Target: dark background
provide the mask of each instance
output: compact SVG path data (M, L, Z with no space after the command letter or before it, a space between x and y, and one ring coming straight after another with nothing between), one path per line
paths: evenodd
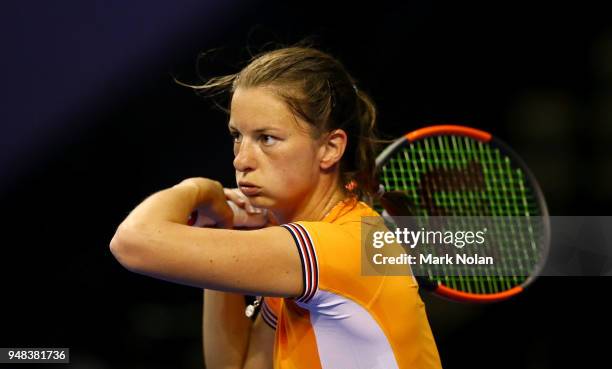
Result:
M431 123L458 123L488 130L517 149L541 182L552 215L605 215L612 203L612 19L604 6L494 2L488 5L460 2L348 3L343 7L329 1L294 4L257 1L28 1L2 1L0 31L2 50L0 189L2 247L0 257L0 347L71 347L72 364L57 367L88 368L201 368L201 291L133 274L122 268L109 253L108 244L118 223L146 196L190 176L207 176L233 186L231 141L225 127L226 117L203 99L172 81L173 75L187 82L197 82L195 64L199 52L221 47L223 57L203 69L205 73L234 72L246 59L245 46L258 50L267 41L291 43L312 35L320 48L338 57L379 105L381 131L392 137ZM424 296L445 368L508 368L609 367L610 278L540 278L528 291L509 301L487 306L467 306Z

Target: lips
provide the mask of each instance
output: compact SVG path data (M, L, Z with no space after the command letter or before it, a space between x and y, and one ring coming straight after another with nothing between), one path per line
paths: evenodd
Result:
M240 182L239 184L239 188L242 193L247 196L253 196L257 195L261 192L261 188L260 187L248 182Z

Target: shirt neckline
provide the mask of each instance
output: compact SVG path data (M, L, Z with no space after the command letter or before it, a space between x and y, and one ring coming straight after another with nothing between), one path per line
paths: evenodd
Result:
M355 207L358 202L356 196L351 196L339 201L324 217L321 221L331 223L350 211Z

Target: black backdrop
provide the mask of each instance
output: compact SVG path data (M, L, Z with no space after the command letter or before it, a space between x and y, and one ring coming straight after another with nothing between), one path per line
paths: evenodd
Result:
M606 9L581 5L496 3L492 5L430 2L346 4L344 8L327 3L238 2L211 4L191 0L182 3L101 1L83 2L6 1L2 15L3 71L0 202L3 243L0 259L0 347L71 347L73 368L201 368L201 291L132 274L115 262L107 247L115 228L130 210L147 195L191 176L208 176L233 186L230 138L225 129L226 117L192 92L173 83L172 76L194 82L197 53L223 46L227 71L232 71L247 44L256 49L267 41L290 43L312 35L320 47L338 57L359 81L359 87L371 94L379 106L381 131L391 136L431 123L460 123L489 130L518 150L541 181L552 215L605 215L611 202L612 130L612 21L606 19ZM608 277L568 278L542 278L521 296L499 304L473 307L425 297L444 367L552 368L593 364L607 368L606 338L610 329Z

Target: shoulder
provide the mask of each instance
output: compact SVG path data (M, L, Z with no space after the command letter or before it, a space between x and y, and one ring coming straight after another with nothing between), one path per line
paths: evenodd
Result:
M363 202L353 201L348 200L341 203L335 208L321 221L299 221L280 225L289 231L297 244L302 244L308 248L316 244L316 248L329 244L337 245L344 244L359 243L361 233L365 229L380 222L380 215L368 205Z

